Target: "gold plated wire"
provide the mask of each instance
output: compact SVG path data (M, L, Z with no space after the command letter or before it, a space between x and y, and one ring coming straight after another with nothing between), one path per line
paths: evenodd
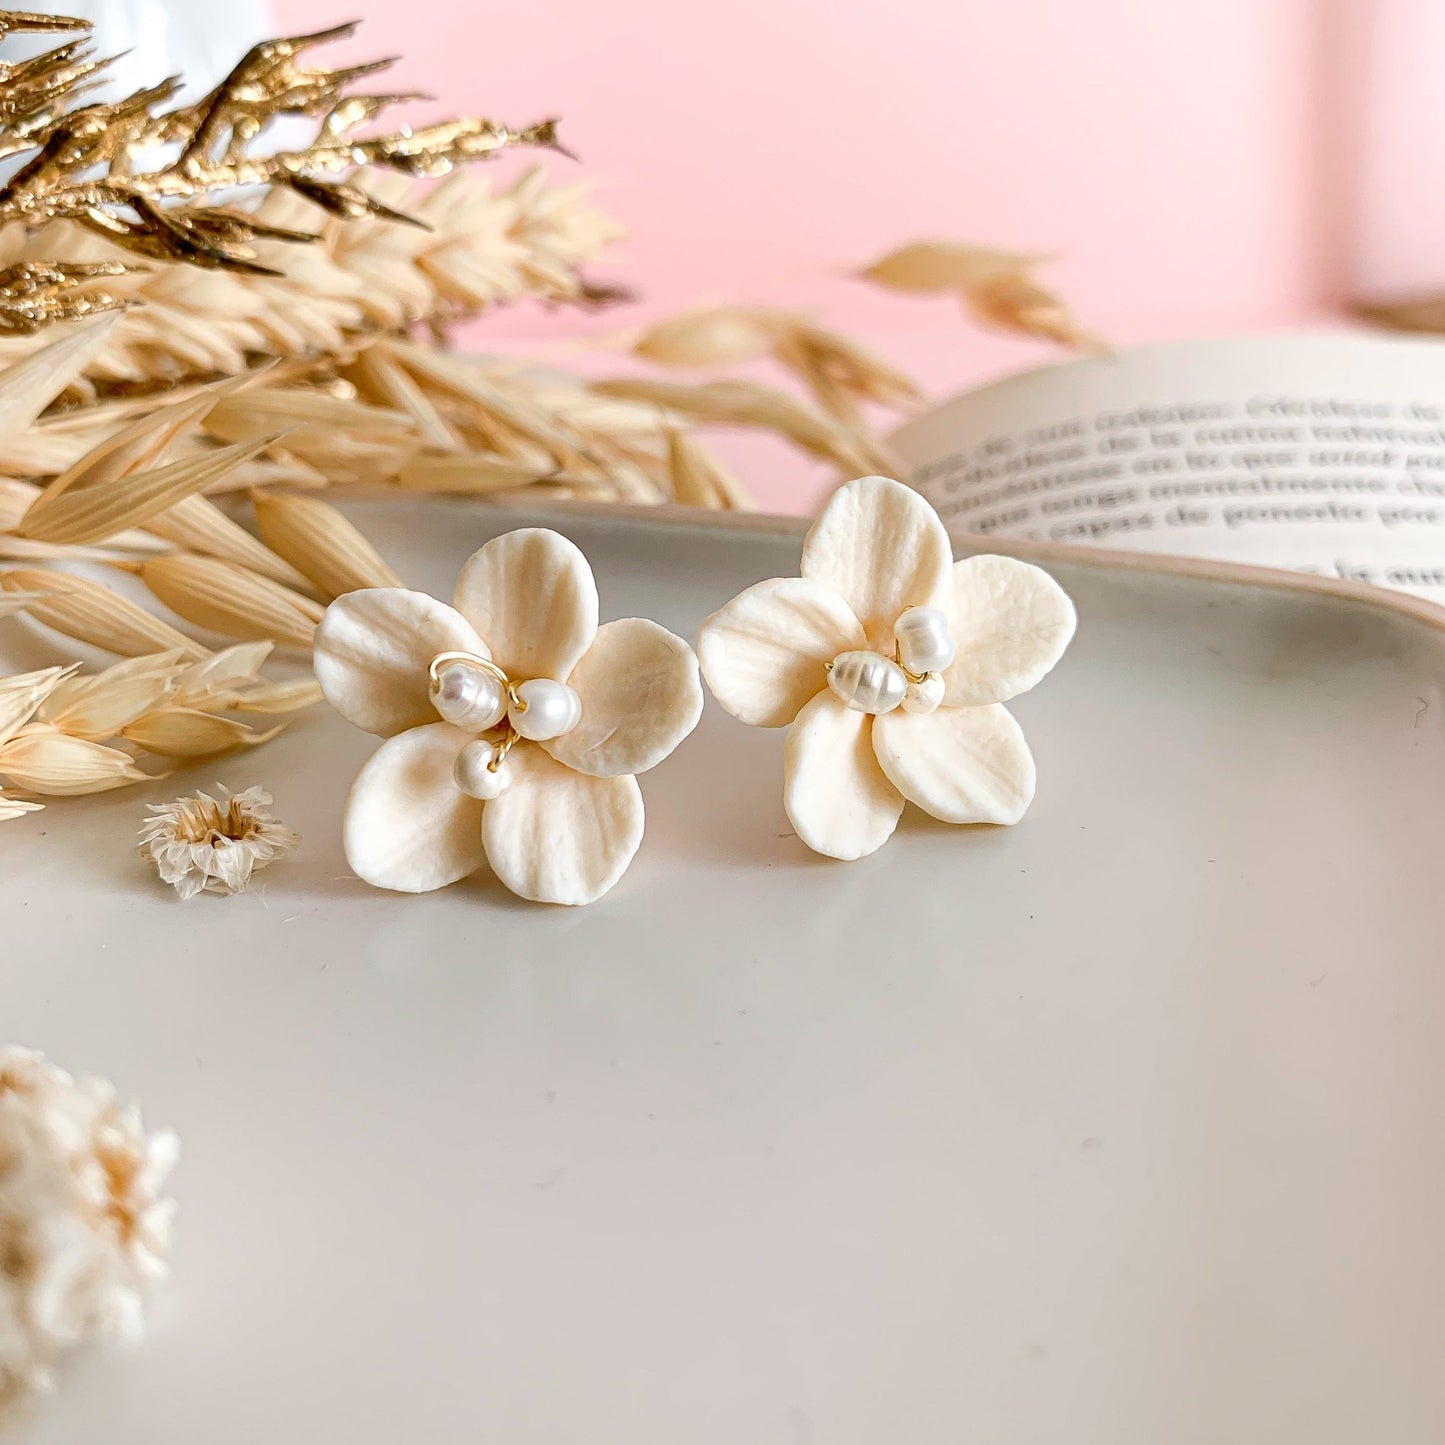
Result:
M490 659L465 651L447 651L436 655L429 664L428 673L432 685L438 684L440 670L447 665L455 663L476 668L493 676L503 687L512 710L520 713L527 711L527 702L518 695L515 685L500 666ZM493 745L493 755L487 765L488 771L495 774L520 736L507 719L500 725L506 728L503 737Z

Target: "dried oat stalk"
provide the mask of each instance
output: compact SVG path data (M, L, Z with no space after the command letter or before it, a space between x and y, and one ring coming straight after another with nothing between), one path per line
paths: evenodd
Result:
M880 257L859 272L861 279L903 293L952 295L982 325L1039 337L1069 347L1089 351L1105 350L1104 343L1078 321L1063 299L1037 279L1036 271L1048 258L952 241L925 241L912 243Z
M0 818L43 806L34 799L86 795L153 780L175 765L258 745L277 735L286 723L257 727L231 714L288 715L317 701L316 687L273 682L259 672L272 647L269 643L239 644L194 661L178 650L128 659L95 674L81 675L76 665L0 678Z
M110 241L68 220L34 229L18 222L0 229L0 296L8 273L34 275L27 291L12 290L12 303L37 315L133 307L81 376L74 400L159 390L190 379L242 374L273 360L331 363L358 355L373 340L421 326L434 333L453 323L520 300L583 304L592 293L582 271L622 234L619 225L592 204L583 185L550 185L540 169L532 168L502 188L475 172L458 171L430 189L408 178L366 170L353 183L368 195L425 223L424 227L404 226L371 214L352 220L324 216L305 247L261 238L251 248L268 275L171 265L127 266L125 253ZM289 191L272 190L256 210L262 222L299 228L314 222L312 207ZM21 358L43 340L28 327L0 335L0 360ZM68 275L63 287L44 280L59 269Z

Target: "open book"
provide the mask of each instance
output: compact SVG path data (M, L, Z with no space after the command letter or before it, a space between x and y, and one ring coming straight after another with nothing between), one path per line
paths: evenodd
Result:
M1300 569L1405 589L1445 601L1445 342L1345 334L1232 339L1146 346L1017 375L942 404L907 424L891 438L913 481L949 522L985 535L1145 550Z

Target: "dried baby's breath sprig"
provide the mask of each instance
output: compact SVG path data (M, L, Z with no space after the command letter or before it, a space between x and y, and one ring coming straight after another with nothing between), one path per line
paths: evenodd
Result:
M178 1139L169 1131L146 1132L136 1106L121 1107L112 1084L97 1078L73 1078L31 1051L13 1048L0 1051L0 1299L0 1417L34 1392L52 1388L62 1353L91 1339L139 1337L146 1303L153 1286L167 1275L174 1202L164 1191L179 1154Z
M1045 338L1070 347L1086 350L1104 350L1104 343L1079 323L1063 300L1036 279L1034 271L1049 258L954 242L925 241L909 244L875 260L859 272L860 277L891 290L915 293L953 293L982 324Z
M139 855L155 864L161 881L172 886L184 901L204 890L229 895L246 889L254 873L292 851L300 841L298 835L268 812L273 797L258 785L236 794L219 785L215 799L204 792L163 805L149 805L151 815L140 831Z

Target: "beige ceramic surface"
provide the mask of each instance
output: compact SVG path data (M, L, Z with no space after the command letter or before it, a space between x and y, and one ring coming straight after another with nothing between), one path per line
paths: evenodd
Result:
M1094 558L1055 567L1080 606L1080 635L1055 675L1016 707L1040 762L1040 798L1016 830L955 830L912 816L880 855L846 866L812 858L790 834L780 804L782 736L739 726L710 704L697 734L644 782L649 832L634 868L610 897L587 911L539 910L483 882L420 899L370 892L348 877L336 836L342 797L371 742L323 715L267 749L155 787L155 799L213 780L267 783L305 847L253 896L175 903L150 881L130 846L145 794L65 805L0 830L0 1035L113 1078L184 1137L177 1272L141 1349L88 1354L20 1439L30 1445L1021 1445L1437 1445L1445 1435L1445 704L1445 634L1430 619L1340 595L1110 568ZM683 633L747 582L796 570L797 532L573 518L556 522L593 556L606 617L642 610ZM354 508L408 578L446 593L460 561L489 535L525 518L441 503ZM7 624L8 663L40 656Z

